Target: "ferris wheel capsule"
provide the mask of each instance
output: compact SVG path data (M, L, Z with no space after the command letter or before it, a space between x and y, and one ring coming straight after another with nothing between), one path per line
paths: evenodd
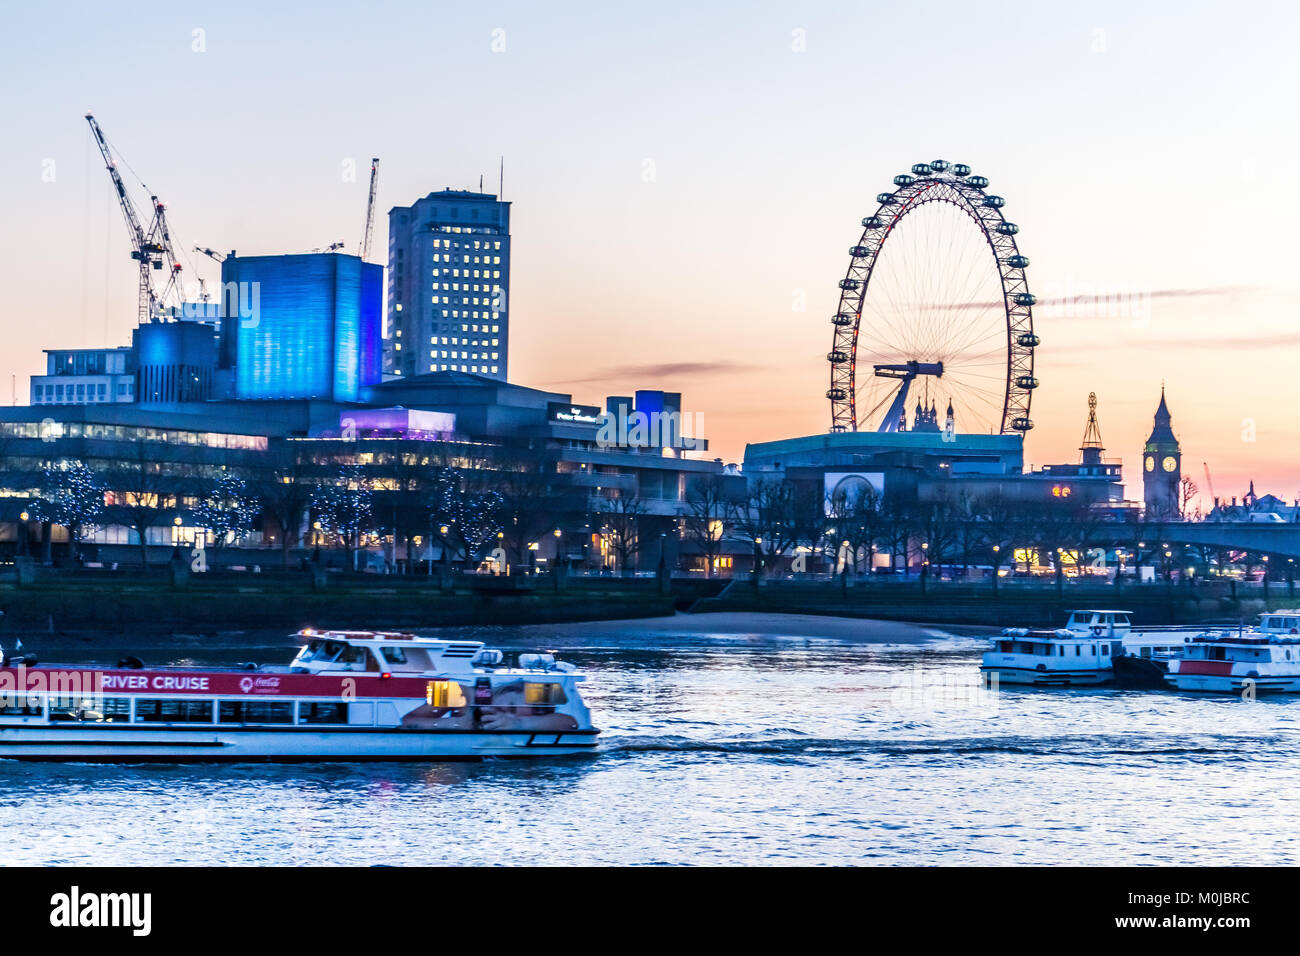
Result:
M912 165L911 169L912 173L918 176L930 176L933 171L931 166L926 163L920 163Z
M971 175L967 180L968 183L974 187L982 189L987 187L989 183L988 178L980 175Z
M1030 430L1034 427L1032 421L1027 417L1021 416L1015 418L1011 423L1012 430L1022 432L1026 432Z
M1041 342L1040 337L1033 333L1026 332L1018 336L1017 341L1020 345L1030 348L1037 347Z
M850 278L846 278L839 281L839 288L848 291L856 291L859 287L859 280Z
M845 389L839 388L832 388L827 390L826 397L833 401L844 401L847 397L847 393Z
M850 248L849 253L852 257L857 258L868 256L871 252L870 247L858 245L856 245Z
M1011 236L1018 233L1019 229L1017 224L1005 221L997 225L996 230L999 234Z
M864 218L860 221L862 226L869 229L882 227L884 221L878 216L869 216Z
M1038 387L1039 383L1037 379L1030 375L1025 375L1017 378L1016 383L1018 387L1027 390L1031 390Z
M837 313L831 320L834 325L842 327L852 325L856 316L850 313Z
M883 205L892 205L897 204L898 200L893 193L881 193L876 196L878 202Z
M942 173L950 169L951 165L947 160L938 159L928 163L933 171Z
M848 361L848 355L841 351L832 351L827 354L827 360L832 364L842 364Z
M1005 260L1007 265L1011 266L1012 268L1023 269L1029 266L1030 260L1025 256L1017 254L1009 257Z
M952 165L952 171L955 176L960 177L965 177L970 175L971 169L968 165L959 163Z
M1013 298L1014 303L1021 306L1033 306L1036 302L1036 297L1030 293L1018 293Z
M907 174L898 174L893 179L894 184L900 187L905 187L915 183L915 178Z
M993 208L1002 208L1005 204L1005 200L1003 197L994 195L987 195L982 201L982 205Z

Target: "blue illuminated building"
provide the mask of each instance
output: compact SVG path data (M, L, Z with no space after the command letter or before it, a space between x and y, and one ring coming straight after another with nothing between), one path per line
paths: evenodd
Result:
M227 258L222 264L222 310L224 314L220 354L221 368L233 370L233 397L240 399L319 399L346 402L357 401L362 388L379 382L382 374L381 327L383 268L354 256L324 252L316 254Z
M203 402L218 396L216 389L218 371L217 352L217 330L215 322L187 320L174 322L153 322L137 327L133 333L133 350L137 372L136 401L142 403L158 403Z

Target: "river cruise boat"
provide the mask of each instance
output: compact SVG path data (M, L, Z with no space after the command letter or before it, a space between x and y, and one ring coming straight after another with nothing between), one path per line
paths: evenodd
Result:
M1202 628L1170 627L1132 628L1130 610L1085 609L1072 611L1065 626L1057 629L1006 628L992 642L992 646L983 656L980 670L986 683L1050 686L1081 686L1110 684L1117 680L1117 659L1126 658L1118 670L1135 686L1160 686L1168 661L1176 657L1192 638L1208 633Z
M247 666L242 669L186 667L144 668L132 657L111 669L33 663L34 659L5 660L0 668L0 758L90 761L426 760L557 755L593 752L598 732L578 690L584 676L551 654L506 655L479 642L435 639L405 633L307 630L295 635L304 644L289 666Z
M1166 680L1178 690L1240 694L1249 690L1256 693L1300 693L1300 610L1283 610L1261 614L1258 627L1225 632L1196 639L1189 643L1180 659L1171 662Z

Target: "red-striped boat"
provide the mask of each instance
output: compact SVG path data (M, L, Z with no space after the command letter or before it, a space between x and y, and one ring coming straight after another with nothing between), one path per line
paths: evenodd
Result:
M31 657L5 659L0 667L0 758L88 761L429 760L591 753L598 734L578 688L585 675L550 654L516 654L513 659L478 642L445 640L392 632L306 630L296 635L304 644L290 665L231 668L174 667L147 669L131 658L110 669L35 663Z

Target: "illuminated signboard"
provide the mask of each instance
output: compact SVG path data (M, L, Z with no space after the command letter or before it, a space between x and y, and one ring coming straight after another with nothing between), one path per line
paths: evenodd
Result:
M594 406L576 405L568 403L549 402L548 407L548 421L569 424L583 424L598 425L601 413L599 408Z

